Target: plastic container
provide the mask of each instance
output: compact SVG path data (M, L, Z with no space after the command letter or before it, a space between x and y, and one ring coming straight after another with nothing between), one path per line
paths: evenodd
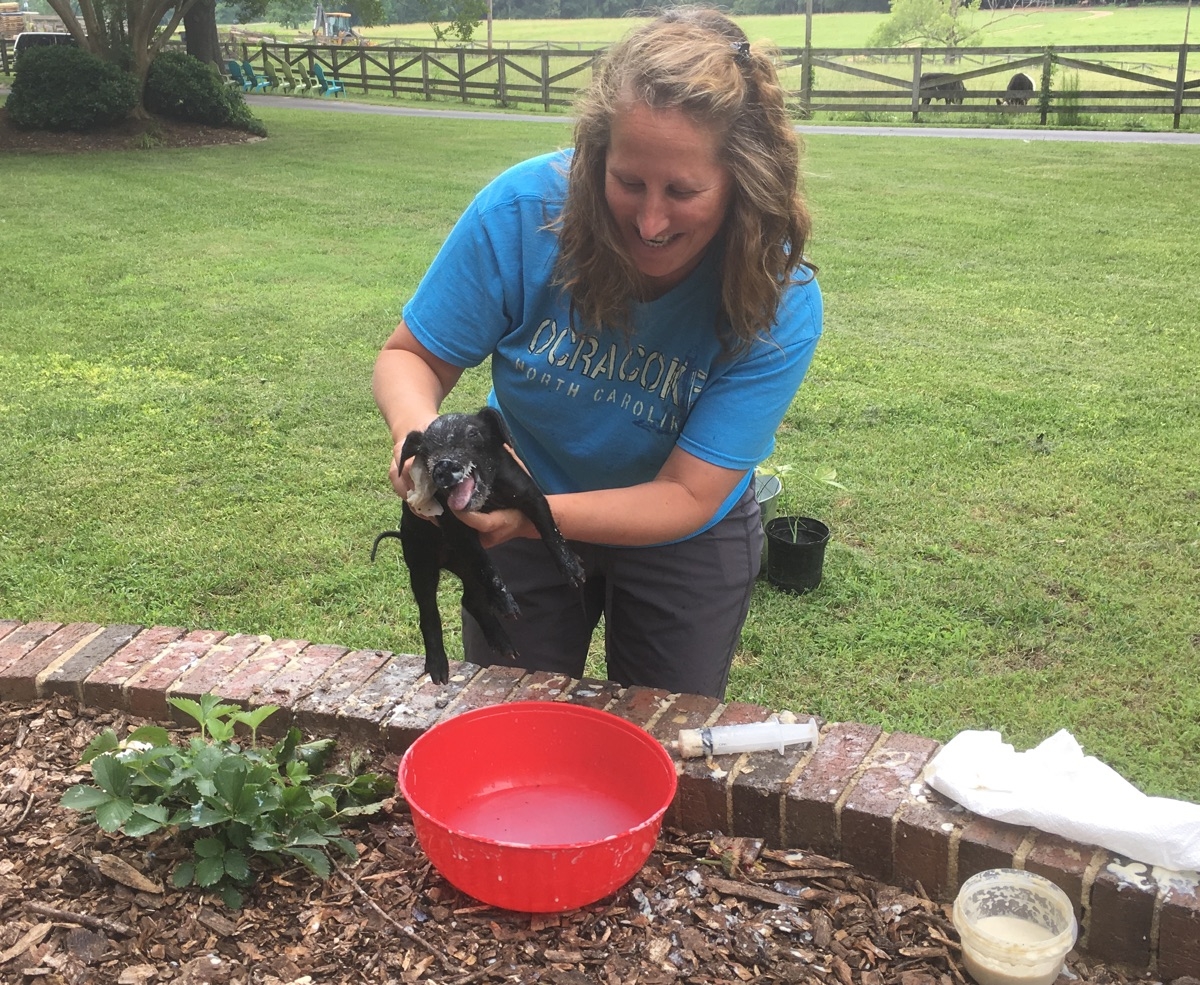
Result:
M784 723L773 721L685 730L680 730L677 747L681 757L686 758L767 750L776 750L783 754L786 746L803 743L811 745L817 742L819 731L815 722L811 719L805 723Z
M1066 956L1076 942L1077 925L1073 907L1067 895L1050 880L1031 872L1003 868L983 871L969 878L962 886L953 906L952 919L961 939L966 969L979 985L1051 985L1060 973Z
M811 591L819 586L822 578L825 552L830 536L830 530L825 524L814 518L787 516L776 516L765 525L765 537L767 545L767 577L770 584L785 591L801 594Z
M617 890L638 872L655 846L664 815L676 791L675 763L662 745L642 729L613 714L561 702L517 702L470 711L441 722L419 737L401 758L398 785L411 810L416 837L432 863L450 884L484 903L522 912L555 913L583 907Z

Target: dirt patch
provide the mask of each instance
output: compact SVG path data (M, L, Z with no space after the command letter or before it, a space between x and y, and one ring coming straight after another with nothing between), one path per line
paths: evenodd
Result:
M265 871L241 911L231 911L209 897L170 888L169 871L182 853L178 839L135 840L107 835L81 815L58 806L62 791L85 778L77 763L85 745L106 727L124 736L138 721L58 697L25 705L0 703L0 981L54 985L270 985L545 982L555 985L712 985L743 982L837 985L968 985L947 906L863 877L845 863L808 853L765 850L760 841L667 830L641 873L621 891L593 905L559 916L531 916L497 910L458 893L432 869L417 843L402 802L352 833L361 855L322 883L298 869ZM1131 978L1070 958L1074 984L1127 985ZM376 754L363 768L394 771L396 759Z
M12 125L6 109L0 105L0 153L36 153L71 154L100 151L211 146L225 144L238 144L261 139L245 131L179 122L159 117L140 119L129 118L118 126L85 133L18 129Z

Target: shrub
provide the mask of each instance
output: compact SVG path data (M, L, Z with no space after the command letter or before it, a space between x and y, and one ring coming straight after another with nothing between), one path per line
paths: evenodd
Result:
M265 136L265 127L251 113L240 90L225 84L213 69L196 58L181 52L164 52L155 59L148 72L143 99L147 110L176 120L244 130Z
M137 104L138 86L135 78L117 66L75 46L53 45L30 48L21 54L6 105L10 119L17 128L62 131L72 130L83 131L111 126L123 121Z

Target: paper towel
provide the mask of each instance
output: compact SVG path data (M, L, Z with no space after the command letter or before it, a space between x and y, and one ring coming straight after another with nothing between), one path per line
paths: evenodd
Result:
M950 740L926 767L923 778L931 787L979 815L1060 835L1072 841L1100 846L1129 859L1155 866L1184 871L1200 870L1200 805L1144 794L1099 759L1084 755L1081 746L1067 730L1060 731L1029 751L1017 752L994 731L963 731Z

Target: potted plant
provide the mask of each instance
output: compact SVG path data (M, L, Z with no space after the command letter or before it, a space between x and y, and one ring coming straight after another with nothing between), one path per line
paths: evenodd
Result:
M825 549L831 534L828 525L817 519L801 515L793 510L780 513L779 498L782 493L782 475L795 474L820 485L846 489L837 479L834 468L820 467L811 472L799 471L787 465L775 466L766 463L757 470L755 480L756 497L759 501L764 530L764 568L769 584L786 591L804 593L815 589L821 582Z

